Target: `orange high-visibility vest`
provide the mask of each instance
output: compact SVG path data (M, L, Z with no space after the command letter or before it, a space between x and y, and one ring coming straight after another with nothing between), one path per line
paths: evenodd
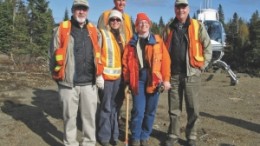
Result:
M129 15L125 13L123 13L124 29L125 38L126 42L129 42L131 38L133 35L133 31L132 26L131 19ZM106 24L108 24L108 18L111 11L112 10L107 10L109 11L105 11L104 14L104 21L102 21Z
M119 46L114 36L110 31L100 29L101 32L103 37L103 44L101 57L103 66L104 66L103 73L103 78L106 80L115 80L121 77L122 69L121 56L121 51ZM126 45L122 36L120 36L123 47Z
M193 67L199 68L203 66L204 65L204 61L203 48L201 43L200 42L199 33L199 29L200 25L198 20L192 19L191 18L191 23L188 29L189 43L189 47L188 49L189 53L189 57L190 65ZM168 29L166 33L167 33L167 37L165 40L165 44L168 49L170 49L171 42L173 34L173 30Z
M54 72L52 76L54 80L64 80L65 76L66 59L68 43L69 42L71 27L71 21L65 21L61 23L60 22L59 31L59 35L60 45L58 49L55 52L56 67L54 68ZM103 68L101 60L100 48L98 44L98 36L97 29L90 23L89 22L85 29L88 29L91 40L93 45L94 51L95 60L96 66L96 74L99 75L102 73Z

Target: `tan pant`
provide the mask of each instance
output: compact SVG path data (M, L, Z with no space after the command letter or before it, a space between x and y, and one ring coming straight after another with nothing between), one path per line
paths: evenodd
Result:
M79 109L80 110L80 114L82 121L82 146L95 146L96 140L96 135L95 137L96 129L96 114L97 110L98 98L96 86L91 85L88 85L84 86L76 86L72 88L67 87L63 86L59 86L59 92L63 107L64 132L64 145L67 146L79 146L79 142L77 140L77 128L76 121L78 110Z

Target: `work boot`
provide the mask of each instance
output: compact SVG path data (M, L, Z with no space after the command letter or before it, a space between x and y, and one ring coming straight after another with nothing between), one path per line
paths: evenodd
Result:
M113 146L117 146L118 142L119 141L112 141L111 144Z
M130 146L140 146L140 141L138 140L132 140L130 144Z
M196 140L190 139L188 141L188 146L196 146Z
M147 140L141 140L141 146L150 146L148 142L148 138Z
M110 146L109 142L100 142L101 146Z
M168 138L165 143L165 146L174 146L177 142L178 144L178 139L176 138Z

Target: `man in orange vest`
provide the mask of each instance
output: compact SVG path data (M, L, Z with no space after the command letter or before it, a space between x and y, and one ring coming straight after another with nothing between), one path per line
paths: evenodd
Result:
M197 133L196 129L197 127L199 115L199 91L201 84L201 74L207 66L211 59L212 55L212 50L211 46L210 39L205 28L202 23L194 19L190 19L189 12L188 0L175 0L175 19L167 25L166 30L164 36L165 43L169 51L171 59L171 88L168 95L169 110L170 124L168 130L168 139L165 145L168 146L172 146L176 144L180 135L180 129L181 125L180 121L179 121L182 109L183 97L185 101L188 119L186 127L187 146L196 146Z
M112 10L117 10L121 12L122 13L123 21L122 28L119 29L122 29L122 34L124 38L126 44L128 43L131 38L133 34L133 31L131 17L126 13L124 11L126 4L127 0L113 0L114 4L115 7ZM123 82L122 82L120 86L119 93L120 96L121 94L121 98L119 95L118 98L116 99L117 101L118 111L118 115L119 125L121 122L121 116L120 111L123 104L124 98L124 90L125 86ZM97 27L100 29L106 29L108 22L109 19L108 18L111 11L111 10L107 10L103 12L99 18Z
M65 146L74 146L79 145L77 138L77 125L76 125L78 109L80 110L80 115L82 122L82 146L95 146L96 142L96 116L98 100L97 89L96 84L101 85L103 83L96 83L96 77L101 75L103 69L101 60L100 49L98 42L98 35L97 28L88 21L87 16L88 16L89 4L87 0L74 0L72 8L72 14L71 20L62 22L59 27L55 28L49 53L50 57L50 68L53 79L57 82L59 95L62 102L64 126L64 137L63 141Z

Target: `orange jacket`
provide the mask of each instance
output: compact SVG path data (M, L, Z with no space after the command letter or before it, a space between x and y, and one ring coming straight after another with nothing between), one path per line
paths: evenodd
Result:
M125 38L126 42L130 42L129 41L133 35L133 31L132 27L131 18L128 14L124 13L123 14L123 18L124 24L123 26ZM103 13L99 19L98 26L99 29L105 29L105 28L108 23L108 18L111 11L112 10L108 10L104 12Z
M145 54L144 58L148 64L148 70L149 68L148 77L148 81L146 89L147 94L148 93L154 93L159 83L163 81L169 81L171 73L170 72L170 66L171 62L169 54L161 38L157 35L155 35L151 34L149 37L148 42L145 48ZM136 95L138 92L139 70L139 62L137 53L136 46L138 40L138 36L139 35L135 34L126 47L124 51L122 62L123 64L123 73L125 82L129 83L131 91Z
M103 78L106 80L115 80L121 77L122 69L122 65L121 60L122 56L121 54L121 50L114 36L110 31L101 29L100 31L101 31L103 39L102 39L103 41L101 59L102 59L102 63L104 66L103 74ZM120 36L120 38L124 48L125 44L124 40L122 36Z
M188 30L189 42L189 49L188 47L189 53L189 58L190 64L191 66L196 68L200 68L204 66L204 61L205 63L203 48L201 43L200 42L199 32L200 24L198 20L192 19L191 18L191 22ZM173 34L173 30L168 29L167 31L167 35L165 41L166 41L165 44L168 49L170 49L171 42Z
M58 49L56 49L55 54L56 65L54 69L53 74L52 76L54 80L60 81L64 80L65 76L66 59L67 51L68 44L70 35L71 27L71 21L65 21L61 23L60 22L59 31L59 35L60 45ZM100 50L101 50L98 44L98 36L97 29L90 23L89 22L85 29L88 29L93 46L94 50L95 61L96 65L96 74L99 75L102 73L103 69L103 67L101 61L101 55Z

